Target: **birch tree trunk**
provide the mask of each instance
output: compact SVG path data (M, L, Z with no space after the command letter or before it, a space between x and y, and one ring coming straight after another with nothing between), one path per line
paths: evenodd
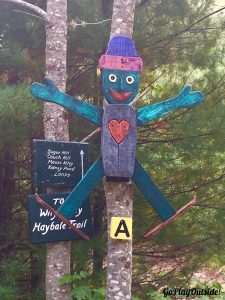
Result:
M109 300L126 300L131 299L132 267L132 240L118 240L110 238L110 226L112 217L132 217L133 213L133 188L131 182L126 183L106 182L104 184L107 206L108 228L108 247L107 276L106 299ZM130 37L132 36L135 5L136 0L114 0L111 30L111 37L118 35L124 35Z
M60 90L65 91L66 85L66 69L67 35L67 0L62 0L58 1L52 0L48 0L47 3L46 39L46 75L52 78ZM61 242L59 243L52 243L47 245L46 262L46 300L64 300L71 299L69 286L59 286L59 279L70 272L70 242ZM58 140L62 141L64 140L69 141L68 122L68 114L62 107L55 104L46 102L44 105L44 126L45 138L48 140ZM48 189L48 192L53 192L53 190Z
M33 11L45 20L46 28L46 75L52 78L60 90L65 91L66 85L66 66L67 44L67 0L47 0L47 12L46 12L37 6L22 0L1 0L0 2L14 3L25 8L27 8ZM59 279L70 272L70 242L60 242L60 243L47 244L46 263L46 300L66 300L71 299L70 292L70 286L59 286ZM50 140L69 141L68 120L68 113L60 106L46 102L44 105L44 127L45 139ZM53 189L48 189L48 192L53 192Z

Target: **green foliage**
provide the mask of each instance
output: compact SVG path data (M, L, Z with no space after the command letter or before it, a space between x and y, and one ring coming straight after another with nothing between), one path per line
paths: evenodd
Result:
M0 285L0 299L5 300L14 300L16 298L16 294L14 290L12 290L14 289L10 287L6 287L1 284Z
M150 298L148 299L157 300L161 300L165 299L164 293L163 295L161 292L156 291L152 291L146 294L146 296ZM166 299L171 300L173 299L169 296L167 296Z
M34 129L34 128L38 131L42 130L42 127L40 126L41 112L42 105L38 102L34 101L29 91L29 87L24 85L22 86L0 86L1 93L0 94L0 136L1 144L12 144L16 147L20 146L23 142L28 140Z
M0 18L0 30L1 34L0 39L0 81L16 83L20 82L29 82L29 78L40 75L40 67L43 67L43 58L45 45L44 38L44 22L41 22L37 19L15 10L15 4L5 3L1 3ZM1 75L7 75L8 71L13 71L14 76L10 79L5 78L1 78ZM41 4L40 1L35 1L35 5Z
M211 281L213 282L199 283L197 279L195 287L206 290L210 289L214 289L220 291L219 295L205 295L197 296L196 299L202 300L206 300L215 299L215 297L219 300L224 300L225 298L225 292L223 292L223 288L221 284L217 282Z
M31 164L30 160L31 152L31 139L37 137L41 137L42 133L41 118L41 105L32 99L28 87L24 85L16 86L1 85L0 102L0 167L1 171L0 180L0 196L1 214L0 218L1 228L0 232L1 246L0 273L0 281L5 290L9 294L6 299L16 299L15 296L10 297L10 290L12 295L16 291L18 297L21 293L23 300L28 300L30 291L32 289L31 285L39 286L38 282L34 284L32 276L38 280L43 270L40 257L38 260L33 254L34 250L29 244L28 237L28 222L26 208L26 196L31 193ZM40 295L43 288L32 294L34 300L37 294L39 294L36 299L41 299ZM35 261L38 261L35 271L33 267ZM44 253L39 245L40 253ZM0 293L0 299L4 299L2 295Z
M105 289L103 288L96 288L94 287L92 282L91 273L86 272L81 270L79 274L70 274L66 275L61 279L60 280L60 284L72 284L72 296L77 300L104 300L105 298Z

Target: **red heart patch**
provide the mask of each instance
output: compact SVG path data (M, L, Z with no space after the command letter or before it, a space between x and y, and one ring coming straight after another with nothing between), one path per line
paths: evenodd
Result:
M127 136L130 125L128 121L126 120L119 121L115 119L112 119L108 124L109 130L112 136L117 143L118 144L120 144L124 139Z

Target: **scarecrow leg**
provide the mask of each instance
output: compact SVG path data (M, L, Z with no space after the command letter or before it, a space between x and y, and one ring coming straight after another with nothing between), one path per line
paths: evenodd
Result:
M159 215L160 218L164 221L165 221L173 216L176 212L171 206L167 199L165 197L156 185L152 180L151 178L146 172L136 158L135 163L134 172L133 176L133 180L138 187L142 192L144 194L148 201L153 207Z
M194 198L177 211L172 208L168 201L155 184L136 159L135 162L135 166L134 170L133 179L136 184L159 215L159 217L164 221L153 229L147 232L143 237L147 237L155 234L176 218L187 210L197 202L196 196L192 197Z
M65 202L61 205L57 211L65 218L69 218L73 217L75 212L79 209L92 191L99 182L103 177L104 176L104 172L102 163L102 159L100 156L98 159L87 172L85 175L65 200Z
M61 205L57 211L52 208L48 206L48 204L44 201L36 194L36 200L43 206L49 209L54 215L65 223L71 228L75 231L74 226L70 223L69 219L73 217L75 213L82 205L92 191L99 182L104 176L104 172L101 155L96 162L92 166L81 180L76 186L65 200L65 202Z
M166 226L172 221L177 217L182 214L191 207L197 202L197 199L195 195L191 201L190 201L176 212L176 214L174 215L169 219L160 224L153 229L145 233L144 237L147 238L147 237L155 234Z

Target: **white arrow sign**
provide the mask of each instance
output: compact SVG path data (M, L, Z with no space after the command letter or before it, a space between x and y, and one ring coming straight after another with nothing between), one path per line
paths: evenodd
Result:
M80 152L81 160L81 164L82 178L84 177L84 152L82 149Z

